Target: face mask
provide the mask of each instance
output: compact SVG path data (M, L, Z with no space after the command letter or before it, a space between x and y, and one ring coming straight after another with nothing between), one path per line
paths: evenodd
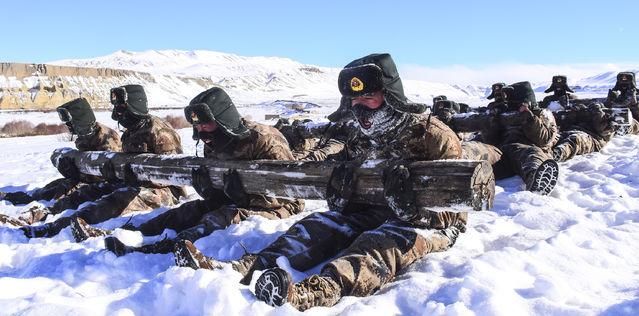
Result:
M127 129L132 129L138 127L142 124L143 120L128 111L125 111L118 119L118 123Z
M370 137L378 140L382 138L382 136L392 134L404 123L407 117L406 113L399 112L394 109L385 102L377 109L371 109L361 104L356 104L350 108L356 118L361 132Z

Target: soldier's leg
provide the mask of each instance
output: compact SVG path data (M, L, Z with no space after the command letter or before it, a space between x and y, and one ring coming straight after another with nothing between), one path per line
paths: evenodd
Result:
M36 200L47 200L58 199L68 195L75 190L81 185L79 181L71 179L65 178L60 178L48 183L45 187L34 190L30 195Z
M342 296L366 296L372 294L396 276L398 272L429 253L447 250L453 245L463 226L452 226L442 230L420 229L407 222L394 220L362 234L344 251L343 255L324 266L320 274L312 276L296 284L292 284L287 274L281 269L269 269L257 281L255 291L257 297L273 305L281 305L287 301L300 310L304 310L316 306L332 306L337 303Z
M292 267L298 270L306 270L333 256L346 247L360 234L365 231L377 227L389 218L390 212L383 208L371 208L360 212L346 214L330 211L319 213L314 213L297 222L282 235L256 255L246 255L232 265L235 269L246 277L241 282L249 284L253 271L276 266L277 257L283 256L288 259ZM178 253L186 249L176 249L176 262L180 265L179 259L183 264L203 256L199 253L194 253L192 248L189 253L184 253L187 257L180 259ZM187 266L203 267L202 264L188 264ZM205 262L204 266L212 266Z
M557 164L552 158L550 154L545 152L539 147L525 144L516 143L512 144L508 144L502 147L503 152L508 158L514 171L525 181L527 191L537 192L543 195L549 194L553 190L558 178L559 169Z
M130 230L135 230L140 231L143 235L148 236L158 235L164 231L164 229L171 229L178 232L198 224L204 214L208 211L206 200L193 200L185 203L176 208L171 209L143 223L137 227L130 227Z
M484 160L488 162L492 165L496 163L501 159L502 153L497 147L491 145L476 141L467 141L462 143L462 159L475 160Z
M118 183L100 182L98 183L86 184L70 194L56 201L52 207L50 207L50 212L53 214L57 214L67 209L77 209L80 204L90 201L93 201L120 188L125 187L123 183Z
M558 161L562 162L571 159L576 155L580 155L598 151L602 148L602 142L586 132L576 130L562 133L562 137L558 143L553 149L553 158Z

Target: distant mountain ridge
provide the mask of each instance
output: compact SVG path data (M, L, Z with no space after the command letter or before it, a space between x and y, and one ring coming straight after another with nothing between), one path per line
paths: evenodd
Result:
M340 69L303 64L287 58L275 57L248 57L212 51L156 50L133 52L121 50L106 56L87 59L72 59L53 61L46 64L18 64L4 63L0 73L0 109L51 109L72 98L80 96L90 97L91 102L95 107L108 106L108 92L111 87L124 84L135 83L145 85L151 107L182 107L200 92L214 86L223 87L240 107L282 99L307 101L329 106L336 106L340 96L335 86ZM490 91L490 86L474 85L458 85L403 79L406 95L413 101L430 104L433 96L445 94L450 99L475 105L484 105L486 96ZM605 95L616 79L616 73L608 72L585 78L569 78L569 82L574 82L577 92ZM532 84L540 97L550 82L550 77L548 82ZM122 72L113 71L107 75L89 69L126 70ZM54 90L56 84L65 88L57 94ZM56 71L42 72L48 66ZM17 72L8 69L23 69Z

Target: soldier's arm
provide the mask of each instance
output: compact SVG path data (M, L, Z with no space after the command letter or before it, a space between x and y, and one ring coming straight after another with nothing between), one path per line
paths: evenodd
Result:
M426 156L422 158L428 160L451 159L460 159L462 154L461 142L455 133L446 125L437 119L431 118L431 121L424 136L421 139L422 145L425 149Z
M264 137L260 138L255 146L255 154L254 152L255 159L283 160L295 160L293 154L286 141L283 137L278 137L275 135L267 135Z
M182 149L180 139L176 132L172 130L164 129L160 129L156 136L153 144L149 144L149 147L154 149L152 153L159 154L178 154L182 153Z
M307 151L303 157L298 157L298 160L311 161L323 161L332 155L340 153L344 149L345 145L344 142L335 139L331 139L326 142L318 147L314 148L308 152Z
M539 147L546 147L552 144L558 137L558 129L554 117L550 111L545 109L536 113L529 112L523 115L528 115L522 127L525 136Z

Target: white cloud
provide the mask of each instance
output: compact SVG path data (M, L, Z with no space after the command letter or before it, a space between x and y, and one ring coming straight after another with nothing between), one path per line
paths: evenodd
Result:
M457 65L439 67L428 67L417 65L400 65L399 70L402 78L413 80L420 80L434 82L440 82L456 84L470 84L489 85L496 82L502 82L509 83L521 81L542 82L549 82L553 75L567 75L569 82L574 82L580 79L610 71L616 72L639 68L639 63L631 64L559 64L555 65L549 64L505 64L507 63L473 67Z

